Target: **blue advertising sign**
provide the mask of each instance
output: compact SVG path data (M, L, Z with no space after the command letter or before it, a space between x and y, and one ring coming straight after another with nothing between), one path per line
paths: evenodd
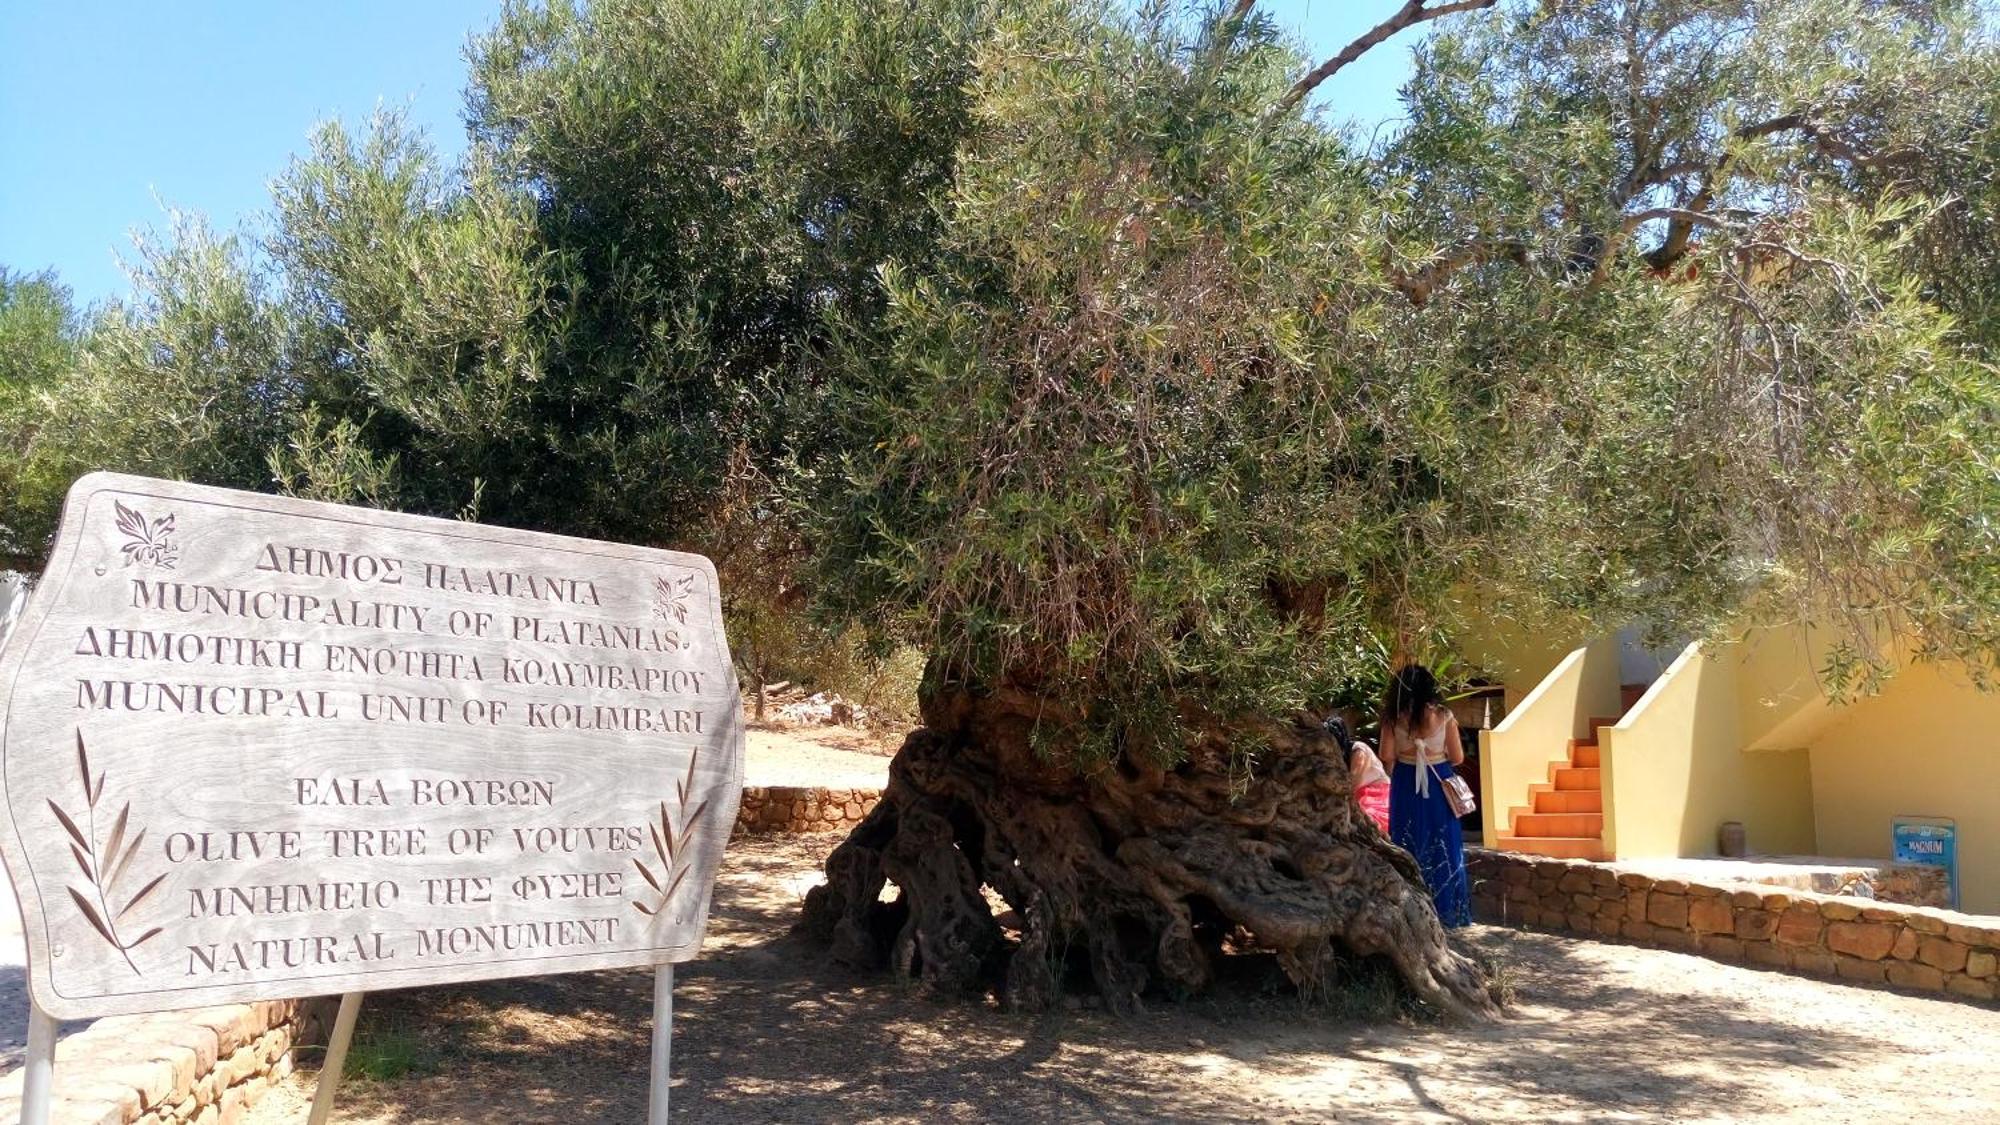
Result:
M1959 907L1959 881L1958 876L1955 821L1943 818L1915 817L1895 817L1892 822L1893 855L1897 863L1944 867L1949 881L1952 909Z

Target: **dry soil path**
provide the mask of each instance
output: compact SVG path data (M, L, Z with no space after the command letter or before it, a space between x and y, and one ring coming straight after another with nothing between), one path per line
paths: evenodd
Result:
M1494 928L1475 928L1469 940L1506 960L1521 998L1515 1018L1487 1029L1340 1022L1286 1000L1217 999L1122 1020L1087 1010L1039 1017L927 1001L878 978L845 971L786 933L829 837L765 838L733 844L718 890L716 916L702 960L682 968L675 1042L674 1119L691 1122L1493 1122L2000 1121L2000 1010L1764 973L1679 954ZM337 1120L354 1123L642 1122L650 979L644 972L614 972L371 996L362 1040L397 1034L416 1051L416 1070L402 1080L350 1083ZM310 1074L269 1094L245 1121L255 1125L303 1121Z
M889 757L857 747L870 745L860 735L833 730L759 728L748 731L745 755L745 785L819 787L840 789L881 788L887 784ZM831 745L832 738L845 738L846 745Z

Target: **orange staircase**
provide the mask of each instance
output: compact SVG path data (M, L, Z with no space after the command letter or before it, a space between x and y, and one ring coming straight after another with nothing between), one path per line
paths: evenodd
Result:
M1590 719L1591 740L1570 739L1567 764L1551 763L1548 770L1549 782L1530 785L1530 806L1511 807L1512 834L1500 834L1493 845L1500 849L1569 859L1604 860L1611 858L1603 840L1603 796L1601 784L1599 728L1614 725L1620 720L1614 717Z

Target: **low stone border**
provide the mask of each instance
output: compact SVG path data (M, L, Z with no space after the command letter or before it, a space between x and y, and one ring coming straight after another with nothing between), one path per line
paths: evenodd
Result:
M1805 857L1761 857L1756 860L1645 860L1618 863L1618 867L1659 878L1684 880L1712 884L1745 884L1808 891L1831 896L1851 895L1887 903L1950 909L1951 887L1948 872L1941 866L1830 860Z
M858 824L879 802L882 791L874 789L833 789L814 787L746 786L743 790L735 831L747 833L802 833L843 830Z
M1541 927L1702 954L1713 958L1868 984L1881 984L1989 1001L2000 997L2000 919L1743 883L1700 883L1656 877L1603 864L1468 848L1467 857L1475 916L1483 921Z
M331 1018L331 1000L318 999L221 1006L187 1011L104 1018L57 1043L51 1125L233 1125L262 1094L292 1073L294 1047L321 1040ZM0 1121L18 1121L24 1071L18 1070L0 1079Z

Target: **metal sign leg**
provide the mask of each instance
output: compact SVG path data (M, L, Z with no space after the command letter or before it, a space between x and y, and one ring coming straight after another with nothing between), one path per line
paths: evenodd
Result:
M25 1055L20 1125L45 1125L49 1122L55 1046L57 1025L55 1020L35 1004L31 995Z
M672 1025L673 966L669 964L657 965L654 992L654 1016L650 1066L648 1125L666 1125L668 1119Z
M331 1113L337 1088L344 1068L345 1060L363 996L363 992L350 992L342 995L308 1120L309 1125L326 1125Z

